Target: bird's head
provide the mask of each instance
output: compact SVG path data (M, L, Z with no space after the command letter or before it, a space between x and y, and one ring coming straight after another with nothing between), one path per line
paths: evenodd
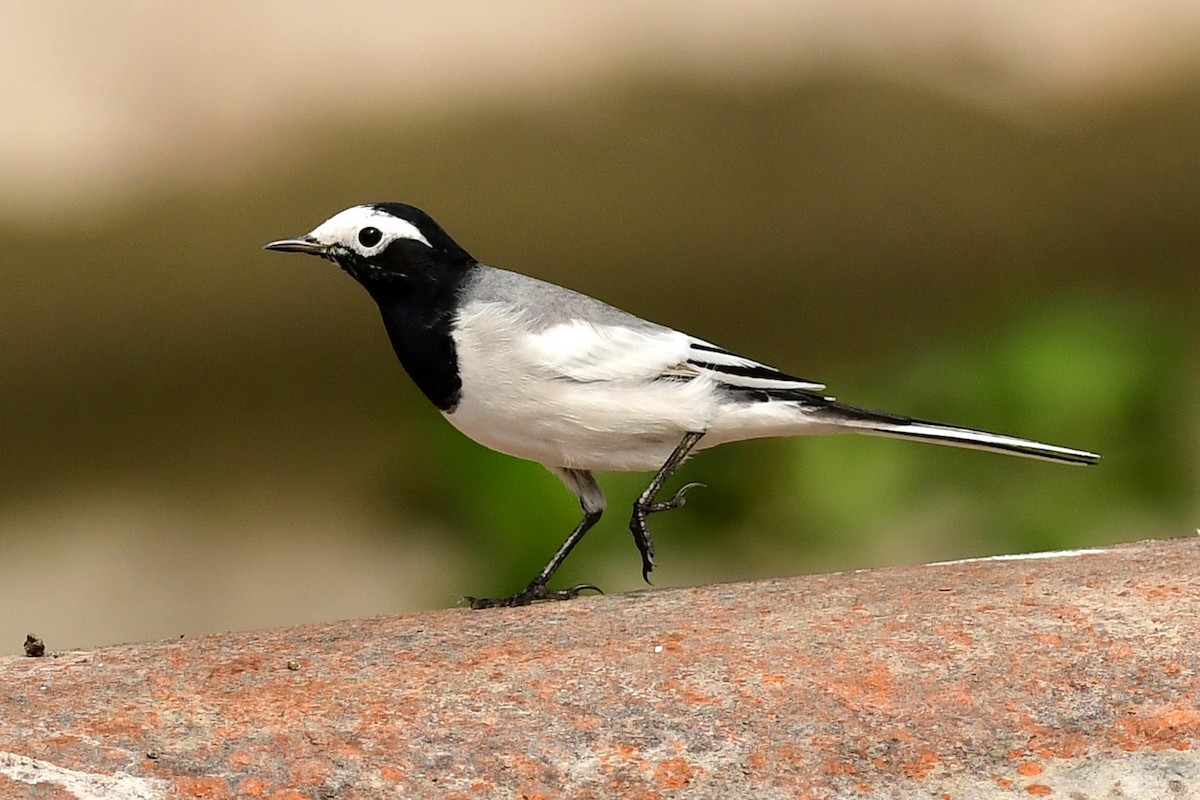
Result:
M410 279L435 278L444 271L460 269L474 263L474 259L447 234L429 215L417 208L399 203L376 203L351 207L333 216L303 236L269 242L264 249L316 255L334 262L362 283L385 282Z

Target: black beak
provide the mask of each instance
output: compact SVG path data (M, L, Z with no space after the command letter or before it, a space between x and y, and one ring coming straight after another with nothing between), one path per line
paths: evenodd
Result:
M292 252L310 254L320 256L326 255L330 247L321 243L309 236L297 238L284 239L271 242L265 245L264 249L286 252Z

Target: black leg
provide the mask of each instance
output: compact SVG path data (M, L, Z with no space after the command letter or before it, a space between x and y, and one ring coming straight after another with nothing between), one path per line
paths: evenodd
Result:
M656 496L673 473L682 463L704 434L700 432L690 432L685 435L680 443L655 475L646 489L634 503L630 526L631 531L642 558L644 580L649 583L648 576L654 567L654 549L647 523L647 514L679 508L685 504L685 495L688 490L702 484L694 483L685 484L669 501L655 502Z
M605 501L602 491L589 471L562 468L552 469L579 497L585 516L563 543L546 565L526 588L510 596L495 599L467 597L462 598L474 609L521 606L544 600L567 600L575 597L584 591L591 590L601 594L599 587L589 584L581 584L564 590L549 590L547 585L552 576L583 536L601 517L605 507Z

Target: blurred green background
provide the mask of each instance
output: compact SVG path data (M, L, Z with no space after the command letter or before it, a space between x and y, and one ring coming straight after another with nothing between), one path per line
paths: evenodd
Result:
M489 452L460 436L426 403L396 364L370 298L329 263L262 252L263 242L304 232L344 206L393 199L423 206L479 259L564 284L812 379L849 402L1100 451L1106 460L1089 470L884 439L841 437L733 444L695 458L675 481L703 481L682 511L654 517L660 587L1194 534L1198 515L1197 331L1192 317L1200 276L1200 9L1184 1L1144 10L1127 4L867 3L836 11L823 4L558 4L513 1L486 5L450 4L5 4L0 19L13 45L0 53L0 455L0 649L14 652L30 630L53 648L450 606L463 594L501 594L523 587L580 517L574 499L541 467ZM649 475L603 476L611 510L560 571L557 583L596 582L612 593L641 588L639 561L626 527L629 506Z

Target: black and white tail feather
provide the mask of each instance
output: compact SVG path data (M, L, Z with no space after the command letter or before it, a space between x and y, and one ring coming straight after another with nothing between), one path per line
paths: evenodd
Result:
M1099 461L1093 453L1000 434L855 407L826 396L824 384L795 377L711 343L640 318L578 292L477 262L423 211L400 203L380 203L348 208L302 237L271 242L267 249L316 255L336 263L368 291L378 306L397 357L418 387L458 430L494 450L541 463L558 476L579 499L585 517L525 590L499 599L471 599L472 607L510 606L574 597L591 585L551 591L547 585L552 574L605 509L605 498L592 472L656 470L653 480L634 503L630 526L646 576L654 565L654 551L646 521L648 515L682 506L690 483L666 501L657 498L666 481L692 452L728 442L764 437L850 432L917 440L1083 465Z
M922 441L993 452L1005 453L1054 462L1078 465L1090 465L1098 463L1100 456L1093 453L985 431L908 418L892 421L877 413L840 405L835 413L844 414L839 424L866 434Z
M664 378L687 380L702 376L710 377L732 396L751 403L788 403L793 405L804 425L814 427L828 426L869 435L929 442L971 449L1011 454L1054 462L1081 465L1096 464L1101 457L1093 453L978 429L962 427L844 404L825 394L826 385L786 374L776 368L738 355L703 340L689 337L689 355L683 365L666 369L662 374ZM785 421L779 424L778 435L797 433L796 426Z
M699 354L686 362L691 368L711 375L730 390L758 402L793 402L816 421L823 421L863 434L922 441L993 452L1005 453L1054 462L1081 465L1096 464L1100 458L1097 454L978 429L967 428L868 409L837 402L835 398L822 394L826 385L786 375L775 368L734 354L709 343L693 339L690 348Z

